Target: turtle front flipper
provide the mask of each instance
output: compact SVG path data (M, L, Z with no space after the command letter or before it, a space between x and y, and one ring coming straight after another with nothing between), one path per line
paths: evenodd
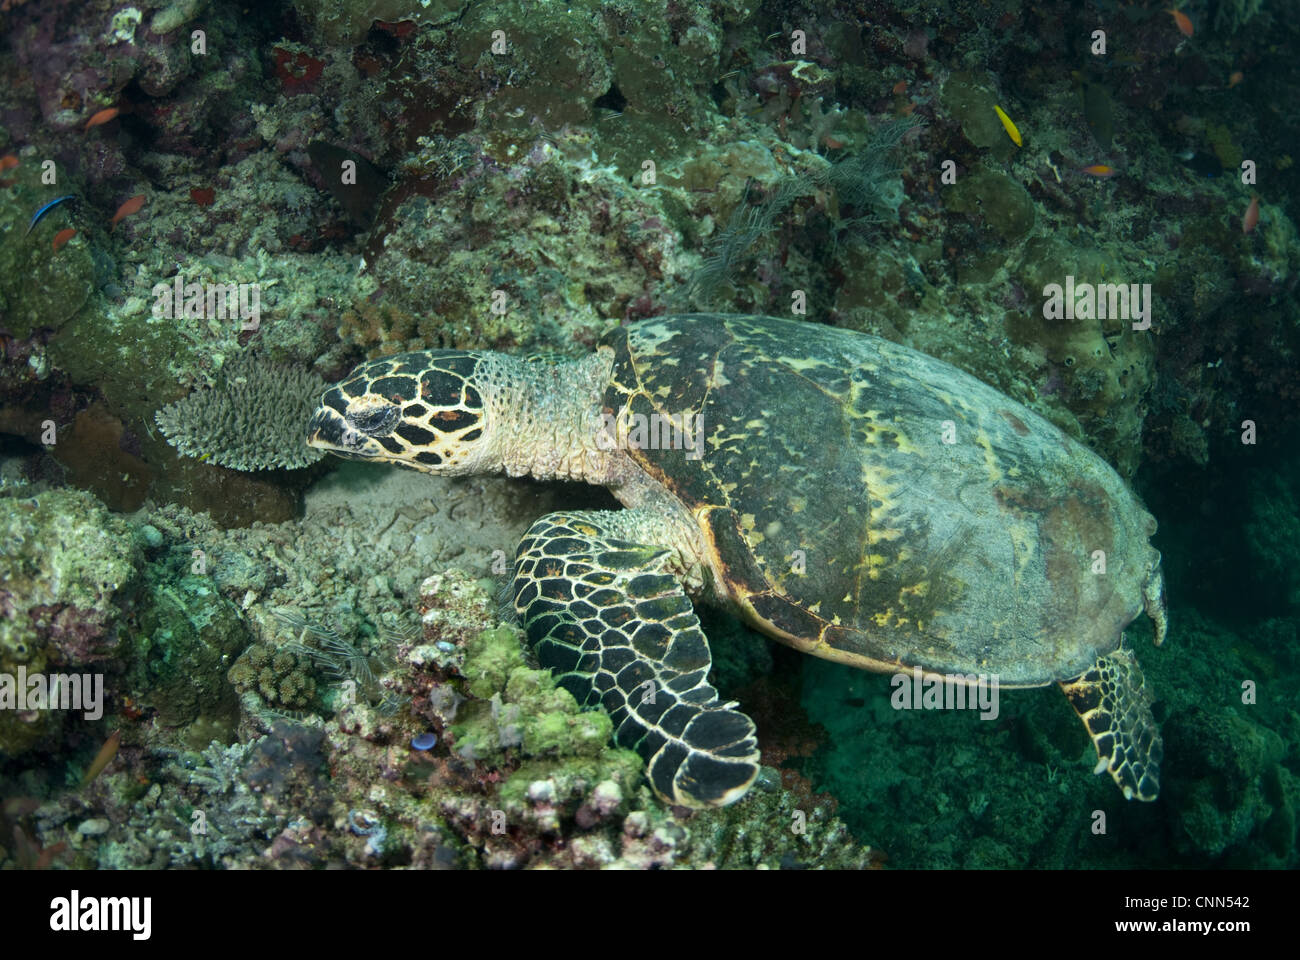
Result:
M1144 685L1144 677L1132 652L1122 646L1100 657L1089 670L1074 680L1061 682L1061 687L1087 729L1099 756L1096 772L1108 771L1127 799L1155 801L1159 790L1159 767L1163 752L1161 735L1150 708L1150 697Z
M622 539L616 534L637 531L635 511L554 513L537 520L523 538L516 553L514 603L540 661L583 706L602 705L613 719L617 744L636 750L645 760L651 787L668 803L696 807L725 805L742 796L758 773L759 757L753 720L721 700L707 679L712 657L690 602L677 578L668 572L672 550ZM643 527L653 528L654 518L646 516Z

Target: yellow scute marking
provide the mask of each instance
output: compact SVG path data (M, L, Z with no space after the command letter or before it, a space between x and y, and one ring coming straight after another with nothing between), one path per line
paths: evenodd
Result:
M1002 472L998 464L989 439L984 431L980 429L974 437L975 443L984 451L984 459L990 483L999 483L1002 479Z
M821 361L813 358L803 357L793 357L783 356L777 359L782 363L799 372L821 368L825 369L829 366Z

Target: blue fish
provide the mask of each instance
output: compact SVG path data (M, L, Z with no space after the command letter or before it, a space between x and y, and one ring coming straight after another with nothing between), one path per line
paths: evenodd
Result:
M66 201L75 199L75 195L69 195L61 196L52 200L40 207L32 217L25 235L30 233L32 230L48 212L56 206Z

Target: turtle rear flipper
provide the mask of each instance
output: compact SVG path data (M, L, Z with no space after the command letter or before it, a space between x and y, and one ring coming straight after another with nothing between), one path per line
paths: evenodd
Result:
M654 791L668 803L696 807L725 805L742 796L758 773L759 757L753 720L721 700L707 679L712 657L690 602L677 578L668 572L671 550L621 539L615 533L635 528L640 518L647 529L655 525L654 517L637 518L637 511L554 513L539 519L524 536L516 553L514 603L540 661L583 706L603 705L614 721L616 743L636 750L648 764L647 773Z
M1078 678L1059 684L1087 729L1099 756L1096 772L1108 771L1127 799L1155 801L1159 790L1159 766L1163 753L1161 735L1150 709L1150 698L1144 686L1144 678L1132 652L1122 646L1098 658L1092 667Z

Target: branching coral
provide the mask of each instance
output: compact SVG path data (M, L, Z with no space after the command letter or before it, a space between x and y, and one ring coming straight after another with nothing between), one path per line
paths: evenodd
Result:
M305 445L306 425L326 384L319 376L307 370L277 367L254 355L244 355L230 365L220 382L212 388L200 389L156 412L155 419L170 444L183 454L242 471L301 468L315 462L324 454Z

